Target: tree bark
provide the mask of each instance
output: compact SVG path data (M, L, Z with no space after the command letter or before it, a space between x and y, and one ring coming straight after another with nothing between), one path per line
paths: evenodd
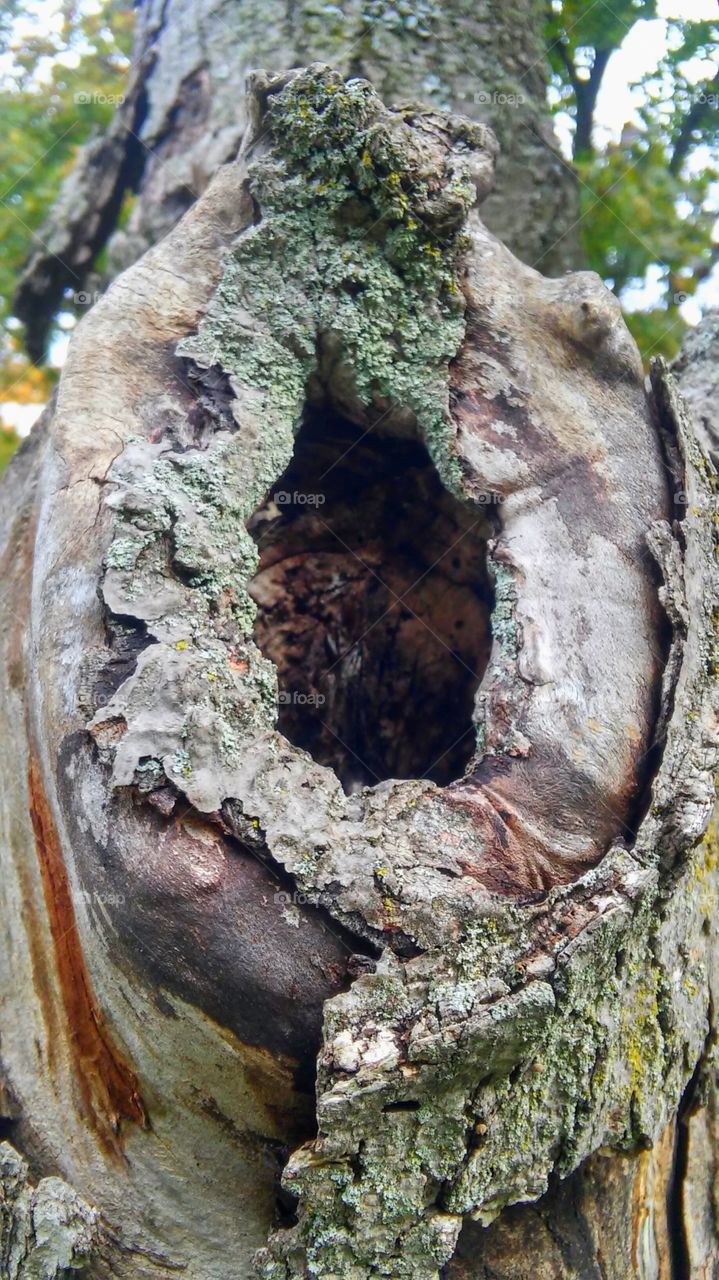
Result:
M522 1280L526 1276L596 1280L612 1275L673 1280L677 1276L709 1280L719 1268L717 1153L716 1001L714 993L717 942L711 940L706 960L704 992L687 990L687 996L707 1000L707 1036L703 1052L676 1114L652 1148L629 1155L615 1155L605 1149L590 1158L566 1180L556 1183L537 1203L506 1210L489 1229L470 1223L465 1225L446 1275L483 1280ZM710 312L690 334L674 364L674 373L691 412L694 431L707 457L716 457L719 422L717 410L717 312ZM715 816L703 843L709 851L709 876L700 873L700 885L708 884L714 870ZM682 948L685 957L693 953L694 939L689 929Z
M699 325L688 334L683 347L674 363L674 371L684 396L692 412L698 438L703 451L716 463L719 450L719 412L717 408L717 365L719 361L719 313L715 310L706 314Z
M717 872L710 818L718 747L713 643L715 471L701 450L671 374L657 363L651 397L615 299L588 273L547 281L490 235L474 207L490 190L497 146L489 129L437 110L387 110L367 84L315 67L297 76L254 76L246 142L174 228L114 283L77 330L53 407L16 459L5 487L4 775L14 780L3 801L3 1081L8 1134L32 1167L8 1154L2 1246L12 1274L231 1277L546 1276L710 1274L715 1262L712 1066ZM453 777L430 781L439 723L459 714L462 666L475 676L470 757ZM373 728L386 762L368 788L351 759L361 724ZM26 1229L30 1202L49 1197L69 1207L60 1236ZM306 618L327 608L325 670Z
M577 183L569 166L561 159L546 102L547 72L542 33L543 14L532 0L524 0L510 9L494 0L394 8L354 1L326 14L310 3L191 0L145 0L139 7L135 50L125 98L107 135L94 140L82 155L38 241L17 293L15 312L25 323L29 349L36 357L42 353L49 324L67 289L90 300L108 281L91 274L94 260L107 241L110 279L163 237L205 188L220 165L234 157L248 121L242 93L248 71L257 66L279 71L317 59L330 62L344 73L369 78L387 102L416 99L490 124L502 147L496 185L485 206L485 219L514 252L546 274L557 274L579 263ZM120 200L131 190L138 193L126 226L115 231Z

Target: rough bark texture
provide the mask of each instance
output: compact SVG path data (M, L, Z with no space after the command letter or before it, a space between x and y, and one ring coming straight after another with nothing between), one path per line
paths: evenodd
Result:
M715 473L700 450L670 374L657 364L651 399L614 299L587 273L550 282L518 261L486 231L473 206L490 188L497 146L486 127L428 110L387 111L369 85L317 67L296 77L254 77L249 141L170 234L116 282L78 329L47 426L20 453L5 491L8 601L2 722L3 772L16 782L3 807L3 1076L18 1119L17 1141L42 1173L60 1173L102 1216L114 1275L296 1277L522 1276L522 1232L558 1220L532 1272L651 1276L670 1247L661 1207L678 1104L711 1037L715 999L716 845L703 835L713 804L717 749L713 638ZM346 781L277 731L278 670L256 644L259 544L289 541L306 593L326 591L326 536L381 578L384 548L348 543L345 506L285 528L280 491L299 429L321 430L340 467L367 436L393 464L410 442L447 494L446 530L475 531L484 546L493 645L475 676L474 751L464 776L442 788L422 776L365 787ZM685 1194L694 1176L706 1192L711 1111L682 1115ZM341 562L331 574L341 613L366 597L368 581ZM698 1258L712 1232L694 1208L685 1235ZM417 640L399 631L386 680ZM291 1147L279 1215L275 1179ZM319 1049L315 1132L312 1110L312 1064ZM602 1246L602 1216L622 1238ZM305 690L322 692L308 657ZM503 1209L544 1195L539 1209ZM587 1230L561 1221L585 1211Z
M218 271L223 249L247 216L248 203L232 173L221 173L209 201L156 260L116 286L133 305L118 312L125 320L110 342L79 336L55 405L52 435L40 429L20 451L4 491L6 674L2 711L7 788L3 806L3 1074L20 1119L13 1136L43 1172L61 1173L96 1206L121 1239L114 1265L118 1275L173 1275L179 1265L207 1277L250 1272L251 1258L274 1212L277 1176L286 1147L311 1126L311 1069L295 1084L303 1048L317 1034L323 998L341 984L347 949L320 923L300 931L283 922L277 878L216 832L181 811L170 825L126 799L109 813L102 796L105 786L84 733L98 660L110 681L132 668L134 639L107 651L108 633L96 590L107 517L100 505L106 471L122 445L123 404L105 402L100 424L90 404L98 404L116 357L115 337L133 338L134 401L156 406L176 361L171 351L179 335L192 329ZM275 984L281 1009L264 1008L260 1027L246 1025L242 1010L253 1006L252 971L256 982ZM188 1001L188 986L207 991L207 1012ZM42 599L33 605L29 585L35 576ZM194 1225L187 1256L188 1222ZM156 377L147 377L159 355Z
M642 1280L673 1280L676 1276L713 1280L719 1267L719 1182L717 1176L717 1124L716 1003L711 997L707 1010L707 1035L704 1053L682 1100L677 1116L650 1151L624 1157L605 1151L587 1160L576 1173L554 1186L534 1205L519 1205L505 1212L489 1229L467 1223L446 1275L483 1280L522 1280L526 1277L560 1277L564 1280L628 1276ZM719 429L717 389L717 312L711 312L689 335L673 369L691 410L694 430L707 453L715 455ZM701 875L702 894L716 872L714 857L710 855L707 874ZM683 942L682 956L693 955L694 931L688 930ZM687 999L707 997L687 986ZM677 502L686 502L687 495L677 491ZM710 959L717 943L710 941ZM716 838L710 829L707 843Z
M112 235L109 247L110 279L165 235L204 189L220 165L235 155L247 122L243 91L247 72L257 66L280 70L320 58L348 74L368 77L387 102L415 99L491 124L503 147L496 186L485 207L485 220L518 255L551 275L578 264L577 191L574 176L560 157L546 104L546 65L542 40L543 10L531 0L508 7L497 0L399 6L355 0L338 8L276 0L260 3L254 0L145 0L139 7L133 66L123 103L107 135L94 141L81 156L58 205L44 228L18 291L15 312L26 322L28 343L35 354L42 353L47 327L65 289L94 291L103 282L88 276L95 256L112 232L119 201L126 190L139 193L126 227Z
M4 1280L59 1280L71 1274L81 1272L100 1250L100 1234L96 1211L88 1205L59 1178L44 1178L35 1188L30 1181L26 1162L6 1143L0 1143L0 1258Z
M717 406L717 368L719 364L719 312L711 310L688 335L681 351L674 362L674 371L693 415L699 440L704 451L716 462L719 449L719 410Z

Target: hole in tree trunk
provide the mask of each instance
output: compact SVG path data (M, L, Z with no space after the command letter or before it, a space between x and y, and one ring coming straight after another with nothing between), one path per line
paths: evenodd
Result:
M474 752L473 702L489 657L492 596L486 566L487 512L454 499L442 484L424 445L416 439L381 433L379 424L368 432L331 409L308 408L289 467L247 524L260 552L260 564L250 589L258 608L254 639L277 668L280 692L278 729L321 764L332 767L348 793L389 778L430 778L442 786L462 776Z

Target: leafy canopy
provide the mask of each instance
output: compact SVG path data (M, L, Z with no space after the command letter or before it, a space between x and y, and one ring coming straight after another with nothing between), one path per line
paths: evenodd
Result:
M45 402L57 372L49 366L41 370L31 365L24 354L17 324L12 321L11 304L17 278L78 150L93 132L107 127L127 71L132 23L132 4L109 0L91 6L75 3L28 5L19 0L5 0L0 17L0 171L3 177L0 189L0 394L3 400L20 404Z
M597 97L610 55L621 46L638 21L656 17L656 0L613 0L611 8L594 0L555 0L547 20L546 32L556 111L569 114L574 123L574 159L581 185L581 228L587 264L599 273L622 300L650 280L658 302L647 310L625 305L626 317L645 356L676 353L686 326L679 309L711 273L719 256L716 232L719 192L719 72L717 68L719 21L668 21L666 50L655 69L635 81L638 122L625 125L619 143L598 144L594 117Z

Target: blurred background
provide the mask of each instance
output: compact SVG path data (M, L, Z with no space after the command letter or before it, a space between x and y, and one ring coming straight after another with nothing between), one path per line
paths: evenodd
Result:
M688 327L695 325L705 309L719 304L719 11L714 0L551 0L544 16L547 95L563 160L577 171L580 207L576 226L582 263L598 272L618 296L645 359L655 354L674 356ZM66 289L52 316L45 351L31 360L25 347L23 323L13 313L15 287L31 254L53 251L44 238L46 221L83 145L104 134L122 102L132 56L135 8L118 0L4 0L0 17L0 469L33 424L53 390L74 325L94 299L92 289ZM113 222L118 229L130 218L136 195L129 182ZM417 5L396 5L397 22L416 22ZM94 280L103 279L103 249L91 265ZM340 14L335 6L318 4L320 20ZM426 38L431 39L432 15L428 6Z

